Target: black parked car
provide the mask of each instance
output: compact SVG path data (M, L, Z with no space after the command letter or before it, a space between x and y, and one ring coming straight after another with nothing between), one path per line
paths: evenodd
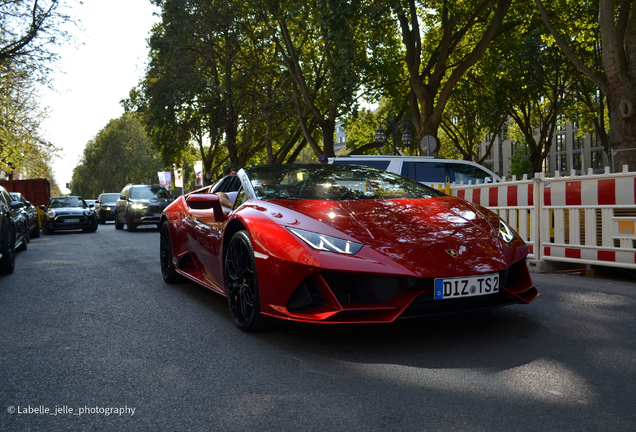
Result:
M160 219L162 211L172 202L172 198L169 192L161 185L150 185L128 184L122 191L116 204L115 213L115 225L116 229L122 229L126 223L128 231L135 231L139 225L146 224L155 224L159 227Z
M103 193L98 196L97 203L95 208L98 218L100 224L105 224L109 220L115 220L115 206L118 199L120 195L119 193Z
M8 192L14 200L22 202L24 204L23 211L27 219L26 223L28 235L28 237L33 238L38 238L40 235L40 226L37 208L33 205L19 192Z
M51 198L49 205L43 219L42 226L42 231L46 234L50 234L57 230L76 230L81 229L85 232L96 232L98 225L97 217L93 208L90 208L81 196L63 196L59 197Z
M13 199L4 187L0 186L0 273L13 273L15 266L15 256L16 250L27 250L27 239L26 220L22 210L24 205L22 202L13 200Z

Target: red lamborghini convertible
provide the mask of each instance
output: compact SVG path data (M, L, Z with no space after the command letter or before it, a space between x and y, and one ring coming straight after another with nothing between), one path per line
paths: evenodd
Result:
M493 212L394 174L368 167L343 165L280 165L247 168L214 184L181 197L166 208L161 218L160 257L162 274L165 282L174 282L184 277L226 297L233 320L243 331L259 330L265 317L315 323L388 323L400 318L462 311L531 302L539 296L532 283L526 264L528 249L514 231Z

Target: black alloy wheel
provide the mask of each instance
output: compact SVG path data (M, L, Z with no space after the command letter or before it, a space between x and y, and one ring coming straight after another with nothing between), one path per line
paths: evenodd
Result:
M0 273L4 273L6 274L13 273L15 268L15 232L9 224L5 223L3 229L1 240L0 249L2 253L2 257L0 260Z
M253 247L246 231L239 231L231 238L227 251L225 261L225 284L228 306L233 319L237 326L242 330L251 332L260 330L263 326L263 318L260 312L260 300Z
M175 270L172 259L173 255L172 245L169 224L167 220L161 225L160 234L160 260L162 276L166 283L173 283L182 279L180 275Z

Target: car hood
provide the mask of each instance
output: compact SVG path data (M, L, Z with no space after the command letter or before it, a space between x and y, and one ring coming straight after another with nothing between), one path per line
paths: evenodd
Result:
M428 248L440 243L456 243L467 244L481 242L492 238L497 235L497 230L481 211L466 201L452 196L423 199L348 200L344 201L295 200L275 200L276 204L325 224L356 239L363 244L393 247ZM298 226L311 231L311 227Z

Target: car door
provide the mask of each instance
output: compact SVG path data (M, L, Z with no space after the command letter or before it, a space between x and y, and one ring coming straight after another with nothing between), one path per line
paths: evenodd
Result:
M222 259L222 228L225 221L217 221L214 215L214 209L198 209L189 207L187 215L183 220L192 250L201 264L207 269L205 276L210 284L218 286L222 293L223 288Z

